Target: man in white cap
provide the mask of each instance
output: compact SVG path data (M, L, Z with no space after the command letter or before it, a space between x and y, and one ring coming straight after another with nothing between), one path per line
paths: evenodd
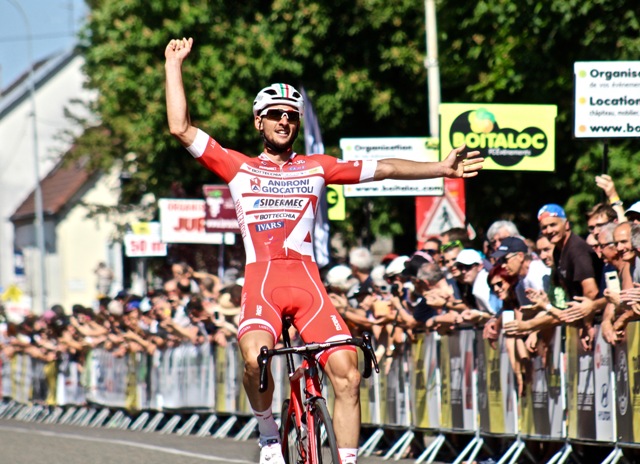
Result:
M640 224L640 201L636 202L629 208L625 211L625 215L629 222Z
M461 274L462 281L468 289L468 293L463 296L463 300L469 308L461 313L461 321L476 322L489 318L493 312L489 301L490 297L490 290L487 278L488 274L483 265L483 259L479 252L473 249L463 249L456 258L455 265Z

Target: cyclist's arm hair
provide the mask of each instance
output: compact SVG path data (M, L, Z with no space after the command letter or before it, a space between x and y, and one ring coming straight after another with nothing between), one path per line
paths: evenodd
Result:
M190 51L193 41L193 39L178 41L185 52L181 53L172 45L173 41L168 44L165 51L166 60L165 65L166 91L166 99L168 123L170 132L174 137L178 139L183 146L187 147L193 144L197 133L197 128L191 124L183 82L182 67L183 62Z

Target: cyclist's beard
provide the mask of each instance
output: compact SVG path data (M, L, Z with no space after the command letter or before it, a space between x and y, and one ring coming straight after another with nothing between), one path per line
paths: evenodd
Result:
M264 131L261 131L261 135L265 146L271 151L279 154L289 152L298 136L299 128L298 126L289 141L282 143L278 143L268 139L266 136Z

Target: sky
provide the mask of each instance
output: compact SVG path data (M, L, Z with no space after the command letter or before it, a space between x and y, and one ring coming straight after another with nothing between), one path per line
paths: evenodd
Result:
M17 5L22 8L27 17L32 35L32 54L34 62L56 52L67 50L76 43L76 37L84 22L88 9L83 0L0 0L0 89L4 89L12 83L24 72L28 70L30 65L28 57L29 52L28 29Z

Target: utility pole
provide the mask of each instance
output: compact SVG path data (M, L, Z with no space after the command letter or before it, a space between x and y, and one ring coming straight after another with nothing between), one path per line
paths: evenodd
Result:
M427 71L428 83L429 123L430 137L439 137L439 105L441 100L440 81L438 58L436 9L435 0L425 0L426 49L426 55L424 65Z
M33 68L34 64L33 57L33 40L31 28L27 15L21 5L16 0L7 0L10 4L14 6L21 16L24 22L27 33L27 54L29 65L29 93L32 109L32 136L34 171L35 182L34 199L34 224L37 246L39 253L39 274L40 306L39 311L41 315L46 311L47 307L46 268L46 254L44 232L43 201L39 169L39 156L35 88L35 80Z

